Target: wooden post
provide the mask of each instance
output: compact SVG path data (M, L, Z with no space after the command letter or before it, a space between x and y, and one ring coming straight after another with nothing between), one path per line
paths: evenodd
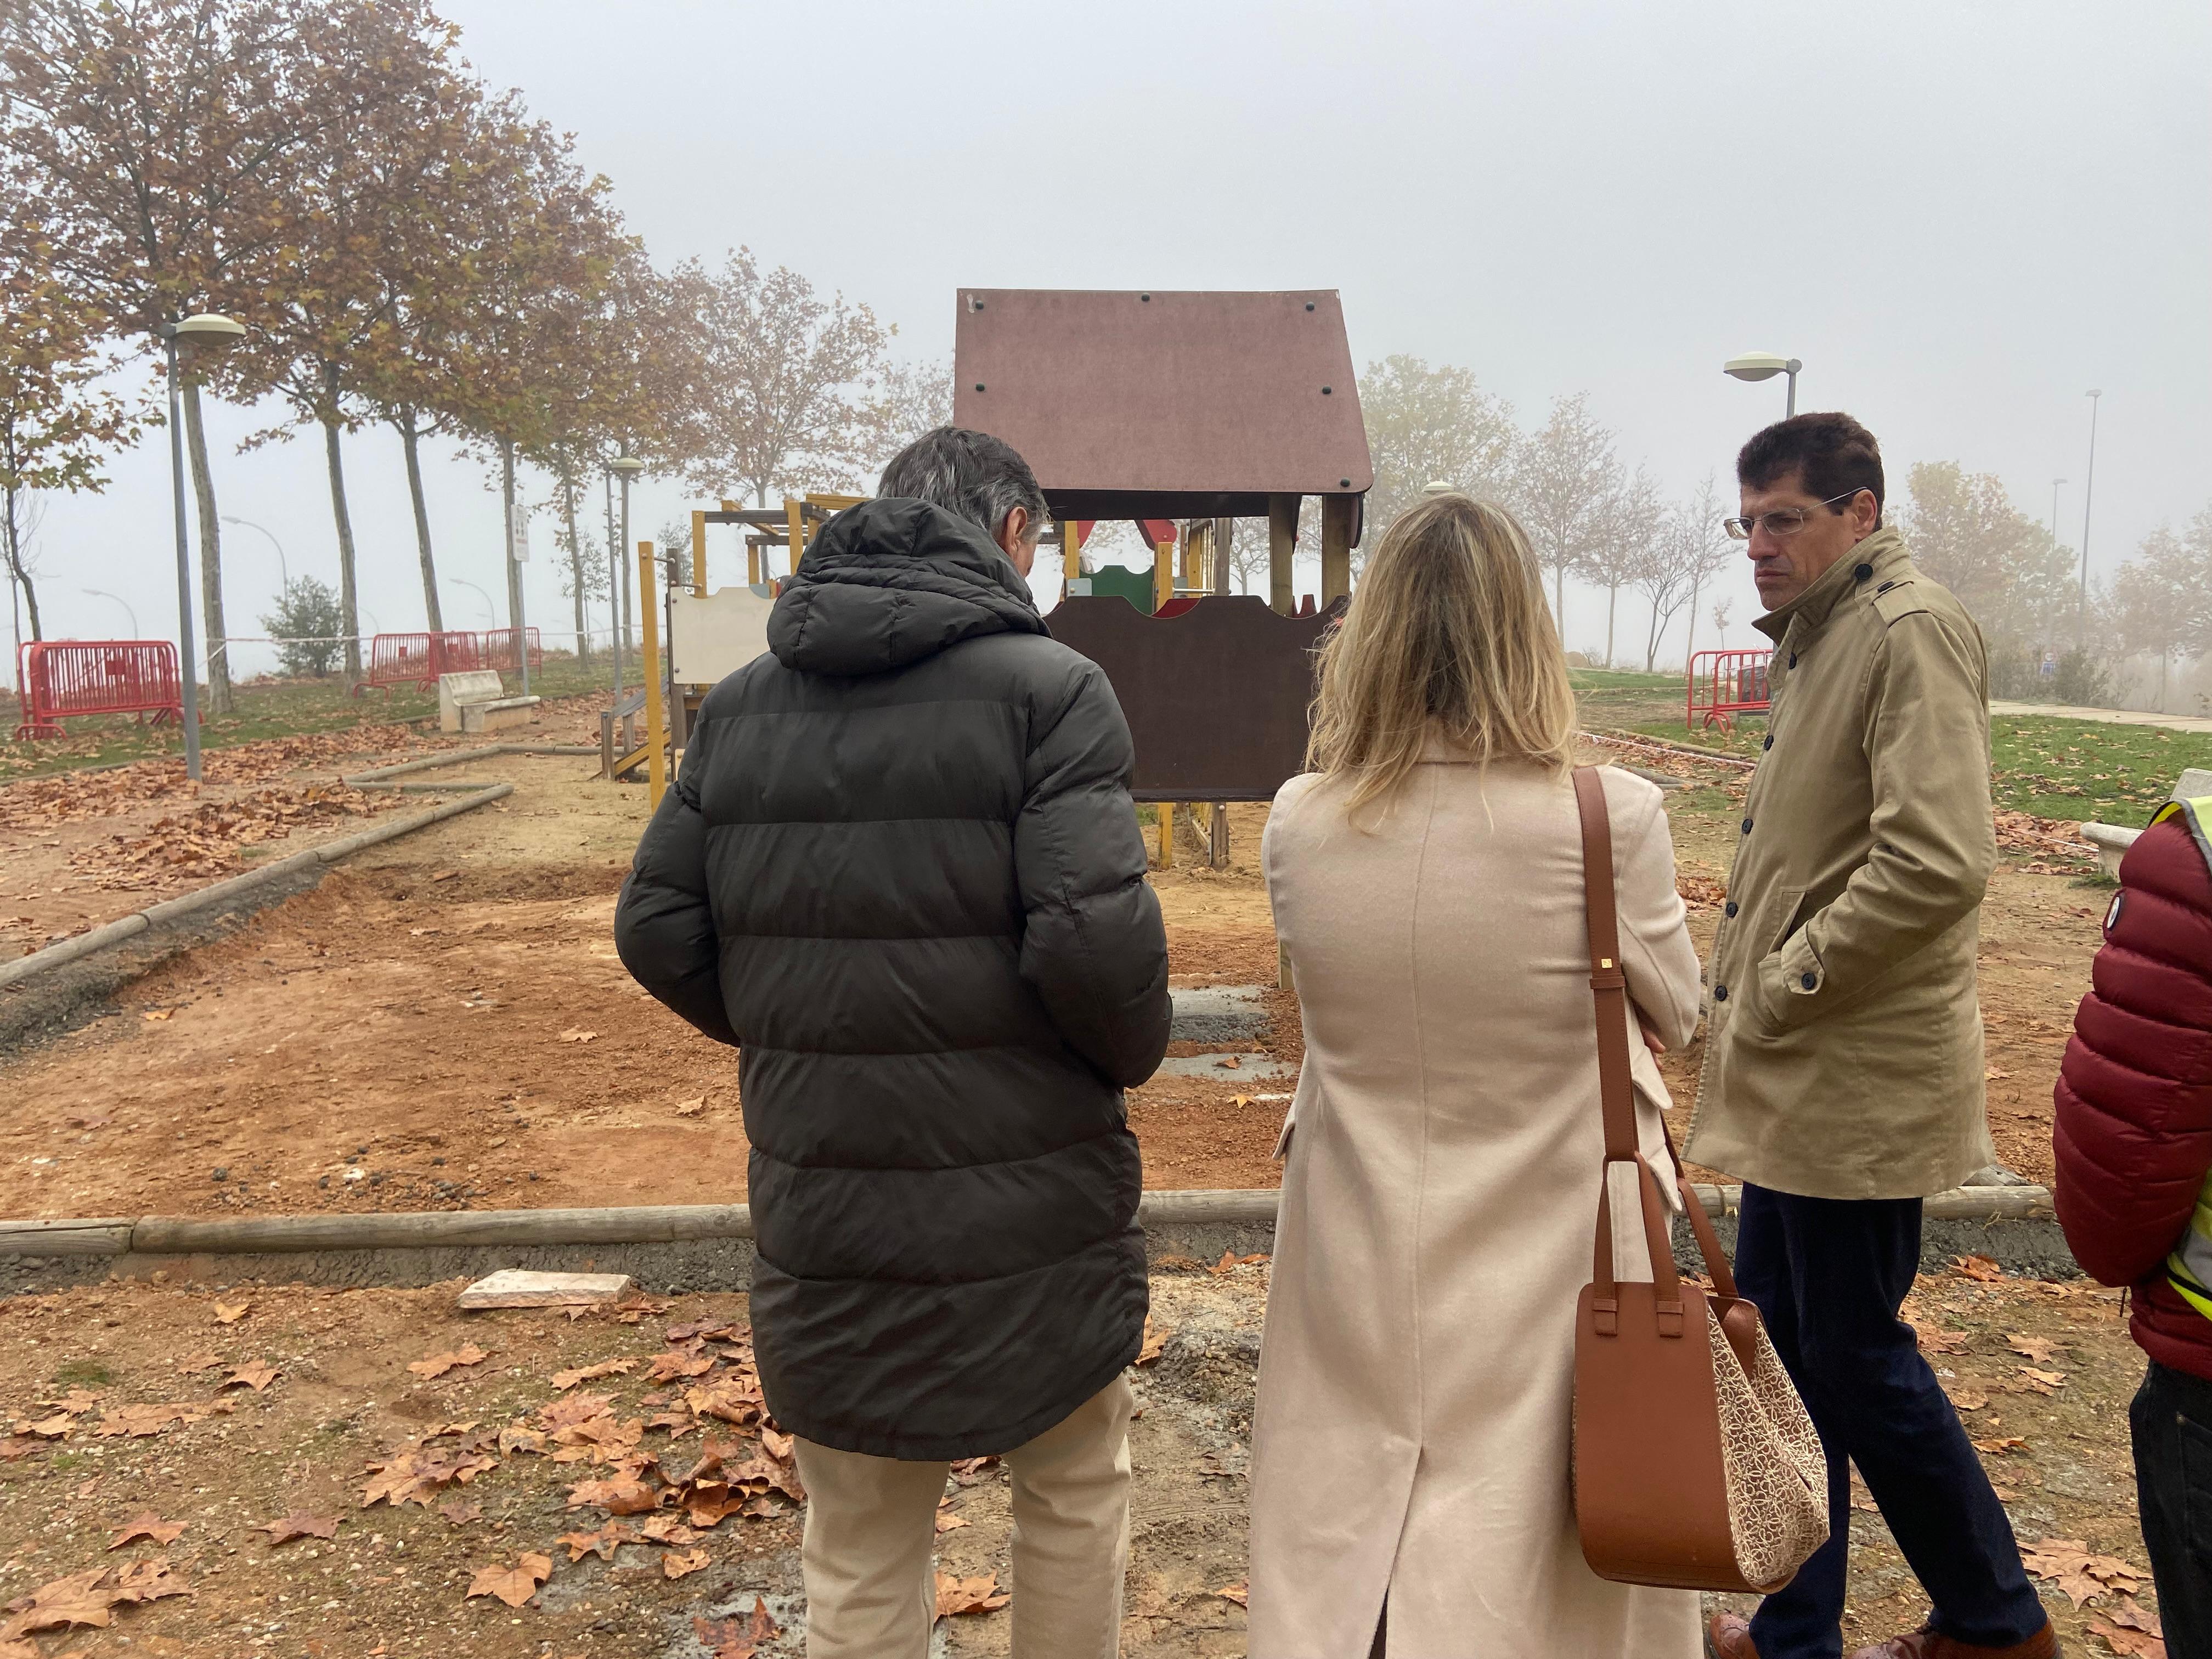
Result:
M1216 802L1212 805L1209 842L1209 860L1211 867L1217 869L1228 868L1230 860L1229 808L1226 803Z
M653 542L641 539L637 545L640 599L643 621L643 654L648 756L649 806L656 811L667 786L666 730L659 638L659 608L656 599Z
M1080 554L1078 527L1073 520L1065 520L1061 526L1064 580L1070 585L1080 577Z
M1163 870L1172 868L1174 861L1174 823L1177 804L1170 802L1156 803L1158 834L1158 866Z
M805 536L805 505L801 500L786 499L787 520L792 572L794 575L804 553Z
M1202 553L1206 520L1193 520L1186 522L1181 532L1180 562L1180 582L1184 590L1195 590L1203 586Z
M1174 596L1174 541L1164 539L1155 548L1153 595L1155 614Z
M1212 556L1211 589L1216 594L1227 594L1233 592L1231 558L1235 520L1229 517L1218 517L1212 520L1212 534L1209 546Z
M749 586L759 586L762 580L761 556L759 546L748 538L747 547L747 581Z
M691 567L693 591L696 596L703 597L707 594L706 574L706 556L705 514L704 510L694 510L691 516Z
M1295 608L1292 568L1300 501L1299 495L1270 495L1268 517L1270 604L1279 614L1289 615Z
M1350 495L1326 495L1322 498L1322 591L1320 603L1324 607L1351 592L1351 543L1359 504L1358 497Z

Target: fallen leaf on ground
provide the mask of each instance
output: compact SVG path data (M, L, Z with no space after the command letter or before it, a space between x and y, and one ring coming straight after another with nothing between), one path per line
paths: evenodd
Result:
M2012 1334L2008 1336L2008 1345L2011 1350L2039 1365L2047 1364L2054 1355L2055 1345L2049 1340L2021 1334Z
M111 1551L120 1548L140 1538L150 1538L166 1547L186 1529L186 1522L165 1522L151 1511L144 1511L115 1529L116 1536L108 1547Z
M213 1313L216 1323L226 1325L235 1323L245 1316L250 1310L250 1304L246 1303L227 1304L218 1302L214 1304Z
M1990 1283L2001 1281L2004 1275L1996 1261L1986 1256L1969 1254L1957 1258L1953 1264L1953 1270L1960 1276L1977 1282Z
M677 1103L674 1107L676 1115L692 1116L700 1115L703 1112L706 1098L702 1096L690 1098Z
M581 1382L598 1380L610 1376L626 1375L635 1369L635 1360L632 1358L617 1358L556 1373L551 1379L556 1390L566 1391Z
M185 1374L194 1375L216 1368L222 1363L216 1354L210 1352L201 1352L183 1357L175 1361L175 1368Z
M770 1425L763 1425L760 1435L762 1448L772 1457L781 1463L793 1462L795 1450L794 1437L781 1432Z
M2023 1564L2032 1577L2055 1584L2077 1610L2090 1601L2116 1590L2130 1595L2139 1586L2148 1582L2149 1574L2118 1558L2094 1552L2078 1540L2050 1538L2022 1549Z
M481 1518L483 1512L481 1501L453 1499L438 1506L438 1513L449 1523L456 1526L467 1524Z
M434 872L430 879L434 883L447 881L457 878L460 872L451 869Z
M935 1516L935 1532L939 1535L966 1527L970 1524L964 1517L941 1509Z
M471 1342L457 1350L438 1353L409 1364L406 1368L410 1372L427 1380L440 1377L455 1368L478 1364L489 1356Z
M1147 1315L1143 1332L1139 1352L1133 1364L1139 1366L1152 1364L1159 1358L1170 1333L1156 1326L1152 1319Z
M704 1569L711 1563L708 1552L702 1547L686 1552L670 1552L662 1557L662 1569L665 1579L676 1580Z
M1241 1607L1249 1606L1249 1588L1247 1581L1241 1580L1216 1590L1212 1593L1222 1599L1230 1601Z
M497 1439L497 1449L502 1455L515 1452L542 1455L546 1446L546 1437L544 1434L519 1424L511 1424L500 1429Z
M640 1525L640 1533L644 1540L674 1546L690 1545L696 1541L698 1534L692 1528L672 1514L660 1513L653 1516Z
M2119 1627L2102 1619L2092 1619L2086 1627L2090 1632L2101 1638L2113 1652L2128 1659L2167 1659L2167 1646L2161 1638L2145 1632Z
M221 1388L226 1389L234 1387L246 1387L256 1392L264 1391L281 1373L279 1368L256 1362L251 1362L234 1368Z
M632 1478L585 1480L571 1489L567 1500L568 1509L593 1505L617 1516L647 1513L659 1507L659 1493L644 1481Z
M1942 1386L1954 1406L1961 1410L1978 1411L1987 1407L1988 1396L1983 1390L1962 1381L1947 1381Z
M588 1042L597 1038L596 1031L580 1029L571 1029L560 1033L560 1040L564 1042Z
M1218 1276L1226 1274L1238 1266L1255 1264L1267 1261L1268 1257L1263 1254L1254 1254L1238 1257L1231 1250L1224 1250L1224 1255L1218 1262L1208 1267L1208 1273Z
M190 1405L169 1403L138 1403L105 1410L96 1433L104 1437L143 1437L159 1434L175 1425L201 1421L208 1413Z
M51 1582L35 1589L28 1596L8 1604L12 1616L0 1626L0 1640L13 1640L36 1632L73 1626L106 1627L112 1622L111 1609L114 1598L106 1592L102 1583L109 1576L106 1569L101 1568Z
M1010 1594L996 1593L994 1572L963 1580L940 1571L935 1575L935 1615L938 1619L994 1611L1007 1605L1011 1599Z
M1920 1328L1917 1333L1919 1346L1923 1352L1942 1354L1959 1353L1965 1351L1970 1338L1967 1333L1933 1328Z
M160 1022L172 1019L175 1010L167 1008L147 1011L142 1014L142 1018L147 1021Z
M561 1535L556 1542L568 1548L572 1564L588 1553L597 1553L605 1560L612 1560L620 1545L641 1542L640 1534L618 1522L611 1522L605 1527L592 1532L573 1532Z
M1999 1080L2007 1079L2014 1075L2012 1072L1991 1066L1985 1068L1985 1080Z
M710 1659L753 1659L760 1644L773 1640L783 1632L766 1608L764 1600L757 1594L755 1607L750 1617L742 1620L734 1618L716 1621L694 1618L694 1633Z
M274 1547L301 1538L333 1539L338 1526L338 1517L335 1516L319 1516L306 1512L294 1512L279 1520L255 1528L270 1534L270 1547Z
M1231 1054L1218 1060L1215 1062L1217 1068L1224 1069L1241 1069L1241 1060L1237 1055Z
M180 1574L167 1560L146 1557L131 1562L118 1571L108 1593L114 1601L143 1602L192 1593Z
M1976 1449L1987 1454L1996 1455L2025 1450L2028 1443L2024 1438L2017 1437L2006 1437L2000 1438L1977 1439L1971 1442Z
M2036 1393L2048 1395L2054 1393L2065 1383L2067 1374L2042 1370L2028 1366L2018 1368Z
M550 1556L526 1552L514 1566L492 1565L478 1570L464 1599L492 1595L511 1607L520 1607L531 1600L539 1585L550 1578L553 1566Z

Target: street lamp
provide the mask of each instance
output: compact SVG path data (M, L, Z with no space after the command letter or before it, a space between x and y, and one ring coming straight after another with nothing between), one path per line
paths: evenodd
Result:
M1781 373L1789 376L1785 418L1794 417L1796 380L1802 363L1794 357L1786 359L1772 353L1752 352L1732 356L1723 366L1723 373L1747 382L1762 381Z
M80 591L89 596L108 599L122 606L129 617L132 638L142 638L133 607L121 597L103 590L84 588Z
M620 602L624 573L619 550L630 544L629 495L631 480L643 470L644 462L624 453L610 461L608 469L620 478L620 538L615 550L611 550L611 612L615 623L615 696L618 702L622 689L622 666L623 647L620 614Z
M2102 389L2091 389L2085 395L2092 401L2092 420L2089 442L2087 470L2085 476L2084 525L2081 543L2079 592L2077 605L2077 647L2086 646L2087 589L2097 422Z
M246 331L240 323L217 313L199 313L160 326L165 342L173 470L173 496L178 586L180 657L180 714L187 778L197 782L201 775L195 647L191 611L191 586L185 525L184 467L179 375L180 353L188 353L193 361L215 358L235 345Z
M2060 490L2068 480L2063 477L2056 477L2052 480L2053 495L2053 509L2051 521L2051 532L2055 548L2059 544L2060 529Z
M243 527L252 528L270 540L279 562L281 589L288 591L289 586L288 566L281 544L272 532L258 524L232 515L221 515L222 522Z
M495 625L496 611L490 595L478 585L464 579L449 576L445 579L452 584L466 586L476 592L486 605L488 623Z

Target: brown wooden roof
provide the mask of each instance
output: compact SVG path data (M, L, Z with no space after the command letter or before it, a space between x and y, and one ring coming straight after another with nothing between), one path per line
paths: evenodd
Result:
M1267 495L1364 494L1374 482L1340 304L1334 291L1194 292L963 289L959 292L955 355L955 423L1003 437L1030 461L1056 515L1091 518L1264 514Z

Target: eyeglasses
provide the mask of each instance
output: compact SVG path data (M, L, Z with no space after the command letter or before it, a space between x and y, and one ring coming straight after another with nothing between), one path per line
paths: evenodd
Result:
M1810 516L1810 508L1784 508L1769 512L1753 519L1729 517L1722 521L1723 528L1732 538L1748 541L1755 528L1763 526L1771 538L1786 538L1801 532ZM1854 489L1816 504L1823 508L1849 499L1861 492Z

